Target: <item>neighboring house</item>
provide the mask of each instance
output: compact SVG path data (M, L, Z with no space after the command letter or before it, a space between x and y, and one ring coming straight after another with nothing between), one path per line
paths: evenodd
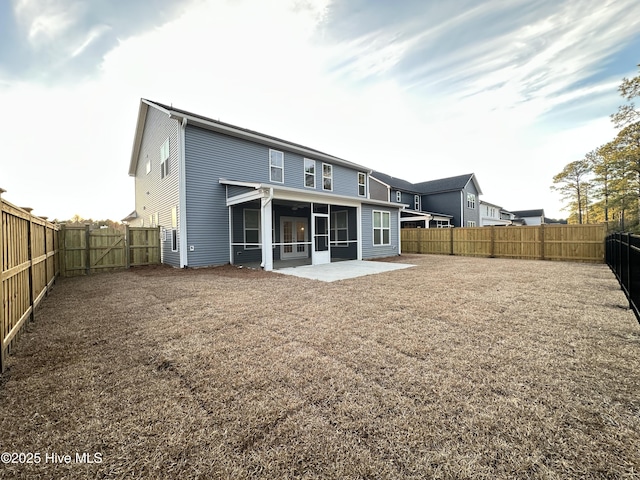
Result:
M480 216L481 226L507 226L512 225L512 217L516 217L501 207L483 200L480 200Z
M373 171L370 176L371 194L371 198L386 199L395 203L408 205L407 208L401 211L401 225L405 228L447 228L452 226L451 222L452 216L450 215L427 211L422 208L423 196L415 185L407 181L390 176L381 172Z
M543 209L537 209L533 210L529 210L515 211L510 212L516 216L516 219L521 219L524 225L531 226L540 225L545 223L545 215Z
M379 185L370 183L370 169L307 147L148 100L141 99L128 175L135 177L135 210L125 219L133 226L148 225L161 227L162 262L177 267L196 267L225 264L258 263L270 271L276 262L291 260L296 262L319 264L344 259L366 259L400 254L400 211L406 205L370 197L371 189L379 194Z
M482 192L474 174L468 174L423 182L415 185L422 193L422 207L426 210L441 212L452 216L452 225L459 227L471 227L480 226L480 219L479 196Z
M390 191L390 200L400 203L409 203L412 213L433 215L436 226L472 227L481 225L480 219L479 196L482 192L474 174L469 174L429 181L414 184L388 175L381 172L374 171L370 175L378 181L387 185ZM404 212L403 217L409 216L411 212Z

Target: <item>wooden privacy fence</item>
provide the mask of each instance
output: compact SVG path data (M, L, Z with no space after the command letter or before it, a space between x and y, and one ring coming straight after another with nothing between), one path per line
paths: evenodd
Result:
M61 275L67 277L125 269L131 266L154 265L160 263L160 235L158 227L125 227L124 230L111 228L90 230L89 225L81 226L68 226L62 225L60 232L61 266Z
M0 298L0 371L4 371L6 366L6 358L13 344L28 321L33 320L35 309L52 286L58 273L58 227L45 219L31 214L29 209L19 208L0 198L1 212L0 245L0 274L1 279ZM5 191L0 188L0 195Z
M401 229L402 253L442 254L520 259L532 259L603 263L604 259L604 241L606 233L606 226L602 224L596 225L549 225L513 227L481 227L434 229Z

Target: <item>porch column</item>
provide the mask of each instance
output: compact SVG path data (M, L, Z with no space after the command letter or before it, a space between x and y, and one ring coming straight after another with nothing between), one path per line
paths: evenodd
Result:
M273 189L264 189L261 201L261 228L262 250L262 266L264 270L269 271L273 270L272 228L272 209Z

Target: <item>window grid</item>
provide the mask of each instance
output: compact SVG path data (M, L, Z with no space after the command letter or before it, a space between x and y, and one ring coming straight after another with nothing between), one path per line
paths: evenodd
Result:
M390 212L380 211L373 211L373 245L390 245Z
M269 149L270 182L283 183L284 181L284 156L283 152L275 150Z
M323 163L322 165L323 171L322 170L323 180L323 190L332 191L333 189L333 169L331 164L327 164Z

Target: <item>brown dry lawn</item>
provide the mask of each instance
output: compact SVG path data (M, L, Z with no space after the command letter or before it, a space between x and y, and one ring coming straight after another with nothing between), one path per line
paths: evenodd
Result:
M0 381L0 451L41 453L39 465L0 464L0 476L7 478L177 478L284 479L288 478L391 479L457 478L640 478L640 329L608 267L600 265L435 256L406 255L395 260L418 265L414 268L327 284L278 274L230 267L182 271L162 267L60 280L10 357L10 368ZM76 452L101 453L101 464L45 464L46 454L70 454L74 461Z

